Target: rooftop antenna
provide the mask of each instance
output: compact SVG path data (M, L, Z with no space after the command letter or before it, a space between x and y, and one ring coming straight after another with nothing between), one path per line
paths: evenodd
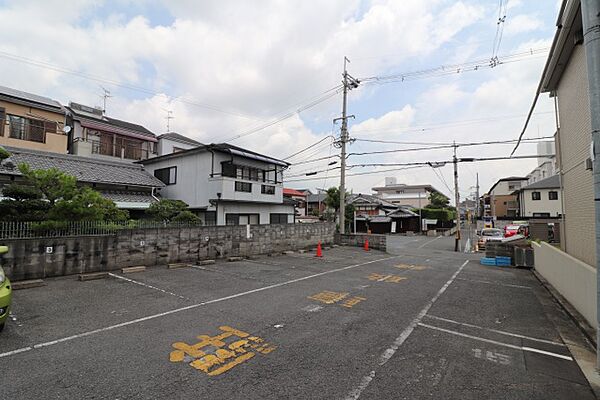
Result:
M101 96L103 99L103 114L106 114L106 107L107 99L113 97L108 89L107 89L102 86L99 87L105 92Z
M164 118L167 120L167 133L171 132L170 127L170 120L175 118L173 115L173 111L171 110L163 109L167 114L168 115Z

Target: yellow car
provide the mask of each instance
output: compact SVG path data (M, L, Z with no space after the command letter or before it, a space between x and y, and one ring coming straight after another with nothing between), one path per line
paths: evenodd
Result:
M9 315L11 302L12 298L12 292L11 285L9 280L6 276L1 266L0 267L0 331L2 331L7 320ZM8 250L8 246L0 246L0 254L5 254Z

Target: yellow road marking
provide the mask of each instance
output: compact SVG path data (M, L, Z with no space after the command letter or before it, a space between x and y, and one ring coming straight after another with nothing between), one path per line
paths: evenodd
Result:
M192 367L205 373L210 376L216 376L228 371L234 367L252 358L258 353L266 355L273 351L276 347L266 342L261 338L257 336L252 336L248 333L226 326L222 326L218 328L223 332L217 336L200 335L196 337L201 341L192 345L182 342L175 342L172 346L175 350L171 351L168 359L172 362L186 362ZM240 339L232 342L225 340L231 337Z
M348 296L350 294L347 292L338 292L328 291L324 291L308 297L310 299L318 301L327 304L331 304L336 303Z
M430 268L428 266L414 265L403 264L402 264L395 265L395 269L396 268L407 270L411 270L420 271Z
M372 281L382 282L397 283L401 282L403 280L409 279L408 278L400 276L394 275L386 275L375 273L371 273L367 278Z

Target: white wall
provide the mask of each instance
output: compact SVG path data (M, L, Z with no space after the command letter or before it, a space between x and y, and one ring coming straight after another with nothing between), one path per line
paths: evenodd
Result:
M157 145L158 156L174 153L174 147L186 150L193 148L198 146L196 145L186 144L166 138L159 138Z
M226 220L226 214L259 214L260 224L270 224L270 213L284 214L288 214L288 223L294 223L294 209L293 205L275 204L255 204L234 203L220 202L218 209L218 225L224 225Z
M520 208L521 216L526 217L533 217L533 213L550 213L550 217L557 217L562 215L561 198L561 193L559 188L554 188L552 189L532 189L520 191ZM549 200L549 191L555 191L558 195L558 200ZM540 200L532 200L532 192L535 191L540 192L541 198Z
M544 242L540 244L532 242L535 255L535 269L582 315L592 327L597 328L597 306L596 299L597 293L596 272L595 268Z

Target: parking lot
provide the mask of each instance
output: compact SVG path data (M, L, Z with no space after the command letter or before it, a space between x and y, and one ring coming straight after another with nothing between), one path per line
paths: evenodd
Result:
M388 253L343 247L326 250L323 259L315 258L313 253L284 255L176 269L157 267L135 274L114 273L107 279L79 282L73 276L46 280L47 286L14 292L13 317L0 337L0 371L4 399L58 398L131 399L163 398L258 399L304 398L309 399L595 399L588 383L559 335L557 324L569 323L530 271L480 266L476 257L444 250L449 238L399 238L388 244Z

